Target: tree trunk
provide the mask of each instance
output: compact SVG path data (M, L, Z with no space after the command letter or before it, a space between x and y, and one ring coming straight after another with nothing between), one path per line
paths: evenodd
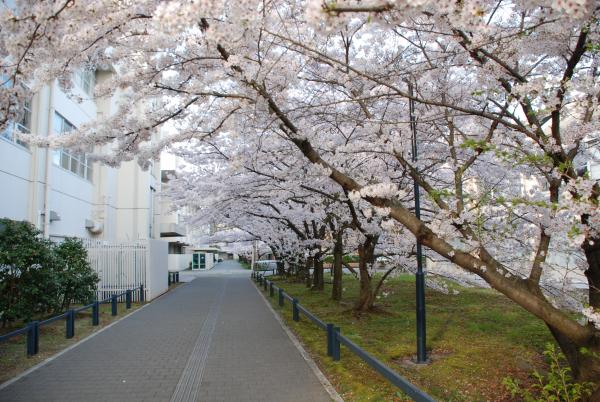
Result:
M571 369L571 374L576 382L589 382L595 385L591 397L586 400L593 401L600 401L600 338L596 336L591 339L586 345L579 346L574 343L566 336L551 326L548 326L550 330L560 347Z
M321 291L324 290L324 266L321 253L317 253L314 257L313 285L313 289Z
M582 246L582 250L584 251L588 265L588 267L585 273L589 286L589 305L597 309L597 311L600 307L600 238L596 238L592 239L587 239Z
M312 284L310 270L314 265L314 258L312 257L308 257L305 261L305 279L306 287L309 288L313 285Z
M582 353L582 348L563 346L564 343L570 342L566 338L562 343L555 331L551 331L559 343L572 369L573 374L577 381L588 381L595 384L595 389L590 401L600 401L600 334L596 333L594 337L590 340L589 344L583 347L589 351ZM593 238L584 240L582 249L585 254L588 266L585 272L589 288L588 292L589 298L589 305L594 308L596 312L600 311L600 238Z
M342 299L342 278L343 270L342 272L343 256L343 232L339 230L336 234L335 242L333 252L333 280L332 295L332 299L338 301Z
M358 249L359 257L359 271L360 287L359 300L355 306L355 310L362 311L367 311L372 308L375 301L375 295L373 291L372 280L371 276L369 273L368 269L374 262L374 251L378 240L378 236L366 235L365 241L359 245Z

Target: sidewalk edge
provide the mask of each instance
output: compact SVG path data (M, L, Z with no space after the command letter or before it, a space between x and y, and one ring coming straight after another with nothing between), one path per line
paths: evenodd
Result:
M315 375L334 402L345 402L320 369L310 355L304 348L300 341L285 323L269 302L266 297L254 283L250 279L260 296L283 329Z

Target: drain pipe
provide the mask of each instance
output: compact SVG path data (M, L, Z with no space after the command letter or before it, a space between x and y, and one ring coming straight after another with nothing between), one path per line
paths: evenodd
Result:
M52 163L51 162L51 149L46 146L45 153L45 162L44 195L44 213L43 234L45 238L50 238L50 200L49 202L50 194L50 183ZM51 135L53 131L54 103L54 81L50 82L49 95L49 104L48 113L47 132L47 136Z

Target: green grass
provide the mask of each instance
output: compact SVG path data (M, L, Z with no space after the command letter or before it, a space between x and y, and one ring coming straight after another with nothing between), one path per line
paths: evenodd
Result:
M502 385L502 379L507 376L518 378L526 384L532 370L545 368L542 353L545 344L552 341L551 335L543 323L495 291L485 289L459 288L459 295L446 295L427 289L427 347L434 360L430 365L416 366L409 363L416 352L414 280L411 276L404 275L390 280L382 290L390 295L379 300L378 309L371 313L358 315L351 310L358 293L358 282L350 276L344 276L344 300L340 303L331 300L329 286L324 293L311 291L301 284L278 279L278 285L323 320L340 326L342 333L435 398L444 401L507 401L512 400ZM270 301L309 350L319 365L346 401L403 401L408 399L381 376L342 346L342 360L336 363L326 356L325 333L303 317L298 324L292 321L290 303L280 310L275 297Z
M118 316L111 316L111 304L102 304L100 310L100 324L92 327L91 320L91 309L77 313L75 324L75 336L70 339L65 339L65 320L62 319L40 328L39 353L29 358L26 354L26 334L20 335L0 344L0 383L8 380L66 348L122 317L142 306L138 303L132 303L131 309L127 310L124 303L118 303ZM7 333L26 325L21 323L16 323L10 328L0 328L0 334Z

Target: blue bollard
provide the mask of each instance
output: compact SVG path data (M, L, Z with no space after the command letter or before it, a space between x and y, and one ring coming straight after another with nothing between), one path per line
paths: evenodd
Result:
M112 296L111 297L111 314L112 316L116 316L118 312L117 307L117 297L118 296L114 295Z
M279 296L278 303L279 301L279 306L284 306L284 302L283 291L281 288L279 288L278 293L278 298Z
M292 303L292 309L293 317L293 321L298 322L300 318L299 317L298 300L295 298L293 298Z
M333 347L334 329L334 324L329 323L325 326L327 326L327 355L331 357L333 356L333 351L334 345Z
M73 338L75 333L75 311L71 309L67 312L66 317L66 338L69 339Z
M126 292L126 309L130 309L131 308L132 296L132 292L129 288Z
M27 356L33 356L39 352L39 321L33 321L28 324L27 339Z
M95 301L92 308L92 325L95 326L99 325L99 315L100 305L98 301Z
M265 291L267 290L267 286L269 281L265 279L263 283L264 286L263 287Z
M334 361L339 361L341 356L340 346L340 342L338 336L340 332L340 328L336 326L336 327L333 328L333 338L332 342L333 346L332 355Z

